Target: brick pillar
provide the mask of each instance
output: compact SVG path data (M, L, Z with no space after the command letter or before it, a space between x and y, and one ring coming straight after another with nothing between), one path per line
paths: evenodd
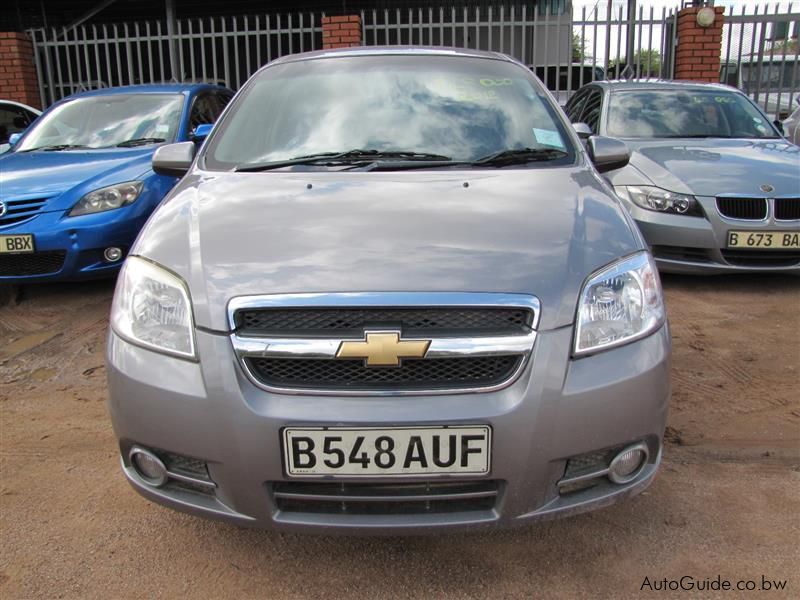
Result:
M19 32L0 32L0 98L17 101L41 109L41 103L35 65L33 45L31 40L27 34Z
M350 15L348 16L338 16L322 17L323 39L323 49L327 49L358 46L362 46L362 39L361 18L357 15Z
M719 78L722 32L724 16L724 7L712 7L716 14L715 22L709 27L703 28L698 25L696 20L698 11L703 7L689 7L678 12L677 43L675 65L675 79L682 80L705 82L719 82Z

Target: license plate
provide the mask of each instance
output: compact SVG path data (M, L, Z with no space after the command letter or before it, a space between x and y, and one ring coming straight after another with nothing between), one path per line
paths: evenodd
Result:
M490 472L491 430L490 426L448 426L450 427L392 428L350 428L344 427L314 428L284 428L283 433L283 448L287 475L294 477L323 476L358 477L393 477L421 475L432 476L453 474L464 475L484 475Z
M32 234L25 234L23 235L0 235L0 254L26 253L30 253L34 252L34 239Z
M765 232L755 231L728 231L727 248L734 248L771 249L796 249L800 248L800 232L778 231Z

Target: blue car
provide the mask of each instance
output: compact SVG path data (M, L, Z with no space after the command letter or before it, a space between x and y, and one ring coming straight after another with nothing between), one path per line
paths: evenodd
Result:
M204 84L134 86L97 90L71 96L50 107L14 144L11 151L0 156L0 284L21 284L46 281L87 279L114 275L147 218L176 182L178 178L155 174L150 167L154 150L164 143L193 140L199 144L233 95L232 91L219 86Z

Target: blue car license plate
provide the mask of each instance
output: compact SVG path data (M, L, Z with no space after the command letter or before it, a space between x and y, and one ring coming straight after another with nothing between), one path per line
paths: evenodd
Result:
M22 234L20 235L0 235L0 254L11 254L32 253L35 251L34 244L34 237L30 234Z

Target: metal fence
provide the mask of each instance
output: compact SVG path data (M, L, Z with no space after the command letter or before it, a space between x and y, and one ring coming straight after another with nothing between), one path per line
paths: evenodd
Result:
M372 45L412 44L474 48L508 53L533 69L563 104L580 86L595 79L629 77L671 78L673 73L679 0L672 6L640 0L635 14L627 14L627 4L601 0L573 11L570 1L560 0L539 3L495 0L465 4L406 9L374 9L361 11L363 44ZM168 81L213 81L237 89L258 67L281 55L322 48L322 12L274 14L82 26L69 29L38 29L29 31L34 42L42 104L46 106L73 92L101 87ZM722 43L721 80L741 88L770 113L782 117L793 105L800 83L797 36L800 31L800 12L793 7L800 3L785 2L745 3L726 9Z
M46 106L70 94L84 90L141 83L211 81L236 89L260 66L282 55L322 48L322 32L319 16L309 13L283 15L237 16L217 18L177 20L172 24L159 21L142 23L82 26L71 29L39 29L30 31L33 40L42 105Z
M462 47L496 51L510 55L532 68L562 103L583 84L608 75L620 76L629 64L634 76L670 77L672 73L672 63L677 4L674 9L639 6L638 14L628 15L626 6L597 2L594 7L582 7L579 15L572 11L542 11L540 6L512 3L466 8L446 8L390 9L361 11L364 45L398 45L413 44ZM626 57L629 49L633 49L631 62Z
M800 44L797 39L800 34L800 11L794 9L799 3L776 2L772 3L742 5L739 9L731 8L725 16L722 40L721 63L721 81L739 88L746 93L770 115L776 118L784 118L797 105L795 101L800 95Z

